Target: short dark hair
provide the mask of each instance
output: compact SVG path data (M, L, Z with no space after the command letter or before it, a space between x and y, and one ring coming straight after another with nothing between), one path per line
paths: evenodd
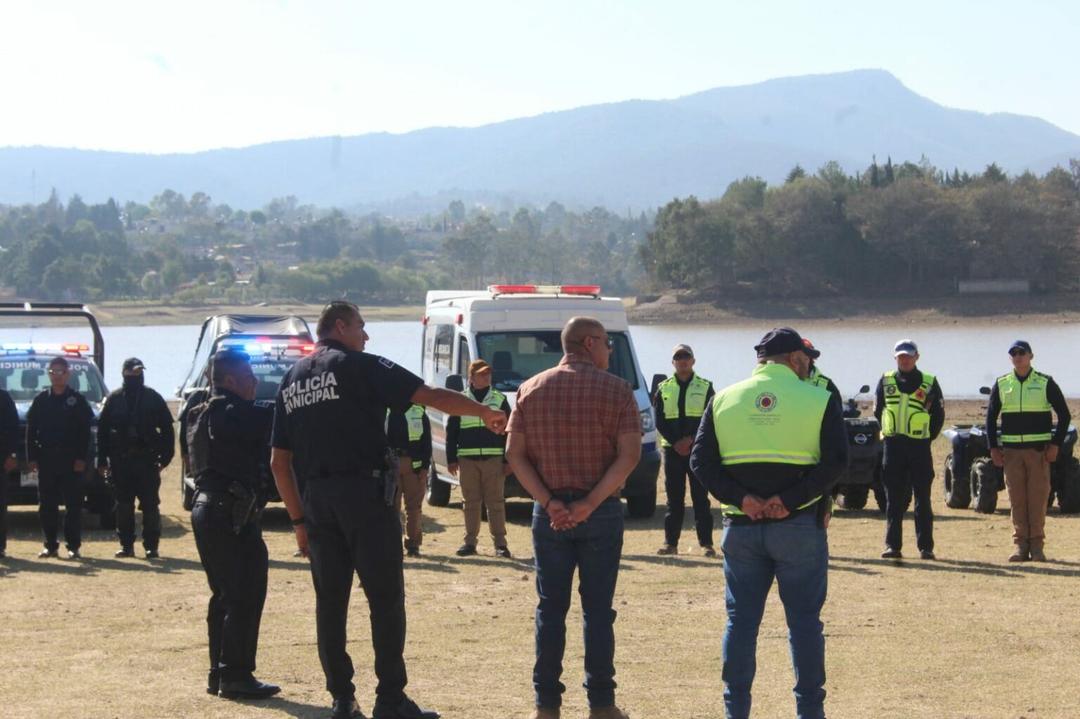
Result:
M61 367L66 370L70 369L70 365L66 358L61 356L57 356L52 358L48 364L48 367L52 367L57 366Z
M236 349L225 349L217 351L213 356L211 362L211 382L214 387L220 387L223 383L226 376L233 376L237 381L241 378L240 374L243 367L249 366L250 360L249 355Z
M325 306L317 322L316 333L321 340L332 333L338 320L347 322L354 317L360 317L360 312L358 306L350 302L342 300L335 300Z

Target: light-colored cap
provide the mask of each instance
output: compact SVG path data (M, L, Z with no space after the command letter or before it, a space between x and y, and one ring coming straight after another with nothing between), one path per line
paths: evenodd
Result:
M910 339L902 339L895 344L894 349L894 357L905 355L913 356L918 354L918 348L916 343Z
M689 354L692 359L694 355L692 348L686 344L678 344L673 348L672 353L672 359L678 354L683 353Z

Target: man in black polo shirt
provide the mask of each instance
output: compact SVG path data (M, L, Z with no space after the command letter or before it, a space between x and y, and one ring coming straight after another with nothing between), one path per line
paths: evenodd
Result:
M429 387L417 376L384 358L363 352L368 337L357 306L337 300L325 307L316 326L319 342L313 354L298 361L284 377L276 400L271 463L278 489L294 525L299 550L310 557L316 596L316 624L320 659L333 700L333 718L362 717L354 697L353 666L346 649L346 626L353 571L358 573L369 604L377 683L374 719L437 719L438 713L422 710L404 694L407 678L404 660L405 618L400 522L394 503L396 473L384 427L387 410L404 411L413 403L436 408L453 415L478 415L492 431L504 431L506 415L453 392ZM297 489L297 476L306 482L302 502Z

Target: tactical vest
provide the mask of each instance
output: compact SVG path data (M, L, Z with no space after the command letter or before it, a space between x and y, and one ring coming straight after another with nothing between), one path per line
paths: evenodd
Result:
M704 413L707 402L706 400L711 383L695 374L691 379L686 388L684 400L684 412L683 417L699 419ZM680 386L676 376L672 376L662 382L657 389L662 401L662 409L664 418L670 421L675 421L680 419L678 403L680 391ZM661 435L661 447L671 447L670 443Z
M927 372L922 373L923 380L919 387L912 393L901 392L896 378L898 373L894 370L883 374L883 388L885 403L882 415L882 437L903 436L915 439L930 439L930 417L926 404L931 389L935 381L935 377Z
M1052 437L1052 423L1051 406L1046 395L1050 377L1032 369L1026 379L1022 382L1013 371L996 379L1001 405L1001 431L1000 442L1004 445L1029 443L1048 442Z
M463 415L460 419L460 431L458 437L458 447L457 456L462 457L503 457L505 442L503 438L487 429L480 417ZM501 411L503 404L506 400L506 396L493 387L489 387L482 404L490 408ZM464 390L463 394L474 401L478 401L472 391L471 387Z
M774 364L764 364L757 367L750 378L723 389L713 399L713 421L723 466L756 463L786 464L801 467L812 467L820 462L820 427L830 398L829 393L802 381L786 366ZM727 504L721 504L722 513L731 516L743 515L741 508ZM803 509L820 501L820 494L799 507Z
M238 452L225 451L214 440L211 425L212 415L223 413L230 399L222 396L213 396L204 403L189 410L186 440L189 448L188 461L189 470L197 485L210 476L240 481L246 485L250 484L258 466L258 457L241 457Z

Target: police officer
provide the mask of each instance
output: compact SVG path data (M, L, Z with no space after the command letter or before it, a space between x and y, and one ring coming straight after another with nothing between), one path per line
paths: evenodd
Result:
M919 352L916 343L909 339L901 339L893 348L898 370L885 372L876 389L875 415L879 421L884 439L883 482L886 498L886 537L882 558L898 559L902 557L902 520L913 495L916 537L921 559L934 560L933 518L931 504L931 485L934 474L930 444L938 435L944 423L944 403L941 389L935 377L918 369Z
M771 586L776 579L788 624L790 649L796 680L794 691L799 718L824 719L825 648L820 613L826 597L828 556L827 533L830 489L846 466L847 442L840 404L825 391L802 381L808 375L809 359L800 335L790 328L777 328L766 334L755 348L759 364L750 378L721 390L709 403L695 439L690 460L691 469L721 503L724 518L723 549L728 618L723 643L724 706L728 719L745 719L750 716L758 630Z
M27 413L26 454L30 471L38 473L39 510L45 541L39 558L58 557L59 504L62 500L65 506L64 532L68 559L79 559L81 542L81 514L84 492L84 478L89 458L93 412L85 398L69 385L70 365L64 357L53 357L47 369L51 387L36 396Z
M431 434L430 423L424 406L412 403L405 412L388 412L387 431L388 441L398 454L399 475L398 510L404 504L405 520L405 550L408 557L419 557L422 540L422 505L426 490L431 457Z
M346 623L353 572L358 573L369 604L377 686L374 719L436 719L438 713L422 710L404 694L407 678L403 654L405 639L404 585L400 522L394 504L396 480L384 427L387 408L403 412L411 403L435 408L451 414L480 416L494 432L505 429L505 414L476 403L459 393L425 386L422 380L389 360L363 352L368 337L357 306L338 300L324 308L317 325L318 344L314 353L298 361L284 377L276 400L271 463L277 487L294 525L298 548L310 557L316 596L316 625L320 659L333 700L333 718L362 717L354 697L353 666L346 649ZM303 501L297 493L297 475L305 481Z
M0 477L0 558L6 557L6 541L7 495L8 475L17 469L16 447L19 440L18 431L18 413L15 405L9 393L5 389L0 389L0 459L2 457L3 473Z
M815 348L812 342L808 338L803 338L803 342L805 347L804 351L810 359L810 368L806 381L815 386L828 390L841 407L843 407L843 400L838 388L830 378L823 374L815 361L820 357L821 352Z
M212 393L208 401L189 409L186 440L191 468L197 489L191 516L197 550L211 590L207 616L210 665L206 692L228 698L264 698L276 694L281 688L261 682L254 677L259 626L267 589L268 555L258 521L262 475L261 467L267 455L272 412L253 403L257 381L246 355L233 349L217 352L212 359Z
M690 345L678 344L672 352L673 375L659 384L653 399L657 429L661 436L663 454L667 510L664 522L665 542L656 553L663 555L677 555L685 508L685 494L688 477L698 542L706 557L716 557L712 535L713 524L708 493L704 486L694 478L689 467L689 457L694 437L707 403L715 393L711 382L694 373L695 358Z
M137 497L143 516L143 545L147 558L157 558L161 529L161 518L159 508L160 470L170 464L174 451L174 437L171 412L161 395L144 384L144 363L135 357L125 360L122 367L123 387L110 393L101 411L98 429L98 473L113 483L116 501L117 533L121 547L115 557L132 557L135 537L135 501Z
M458 476L463 499L465 530L464 542L456 552L458 556L475 555L481 521L482 508L486 506L490 531L497 557L512 558L506 540L505 481L508 466L504 461L506 437L487 430L479 416L453 416L448 419L446 434L446 446L448 469L452 475ZM468 368L469 386L463 393L470 399L502 412L509 418L511 408L505 395L491 386L491 368L485 360L478 359L471 362Z
M1015 340L1009 350L1014 370L998 378L993 386L987 408L986 426L988 443L994 464L1004 468L1006 486L1009 493L1015 550L1008 561L1045 561L1045 519L1051 487L1051 468L1068 433L1071 415L1060 388L1052 377L1032 368L1033 351L1026 340ZM997 437L999 414L1001 418L1001 437ZM1057 415L1056 429L1052 421L1051 411Z

